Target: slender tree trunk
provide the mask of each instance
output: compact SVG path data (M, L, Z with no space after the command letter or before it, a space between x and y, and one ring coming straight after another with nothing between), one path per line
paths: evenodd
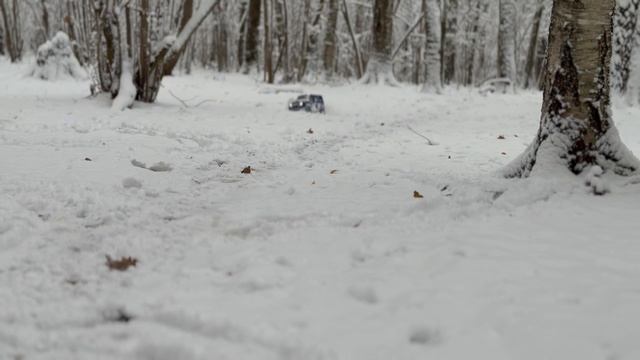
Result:
M441 33L442 25L440 17L440 7L437 0L426 0L426 62L425 83L423 89L424 92L431 92L440 93L442 84L441 77Z
M353 27L351 21L348 6L345 0L342 1L343 9L343 14L344 18L354 49L355 58L356 66L356 74L359 80L363 76L364 72L363 65L364 67L362 58L359 44L355 35Z
M270 84L274 84L273 58L272 43L271 20L271 10L272 6L268 3L272 0L263 0L263 4L264 38L264 71L265 81Z
M282 47L283 55L283 72L284 74L282 80L285 84L291 82L294 78L291 69L290 55L289 24L289 6L287 0L282 0L282 17L283 25L282 23L283 33L283 43Z
M531 31L530 40L526 63L525 67L525 71L524 88L530 88L531 82L533 78L533 73L535 62L538 52L539 36L539 32L543 13L544 9L544 5L540 4L534 15L533 23Z
M461 56L457 52L457 47L455 44L455 38L457 35L459 25L458 22L458 0L443 0L443 9L444 11L442 19L441 62L442 79L445 84L451 83L457 77L456 68L457 59Z
M247 5L244 1L240 4L240 8L239 21L240 21L239 36L237 46L237 66L238 70L241 69L245 60L245 41L247 29Z
M261 9L261 4L262 0L250 0L247 21L247 29L245 37L244 64L244 74L249 73L253 67L255 67L258 61L258 46L259 32Z
M318 0L315 7L311 5L315 2L306 0L305 5L305 14L306 20L304 44L305 44L301 58L301 62L298 75L298 81L302 81L309 68L311 67L313 73L317 72L319 45L319 33L318 28L321 20L322 10L324 6L324 0Z
M499 20L498 43L497 66L497 77L508 79L513 83L515 82L515 54L514 50L515 40L515 5L512 0L499 0Z
M185 27L193 15L194 7L194 0L184 0L182 7L182 14L179 26L179 32L183 31ZM179 54L168 59L166 61L164 65L164 76L170 76L177 64L180 59L181 54L184 53L187 43L183 48L179 50Z
M607 170L620 175L628 175L636 171L640 164L621 141L611 118L610 89L610 74L612 27L612 15L616 0L555 0L553 5L542 112L540 129L536 138L528 150L507 169L506 175L510 177L549 176L567 169L576 174L588 169L596 176Z
M5 2L8 0L0 0L0 14L2 17L4 29L5 47L10 59L14 63L20 61L22 58L23 43L22 34L20 27L20 14L18 2L14 0L9 3Z
M150 57L149 34L149 0L140 0L139 38L138 42L139 44L139 55L138 84L148 84L150 75L149 71L151 63ZM150 94L149 93L150 89L146 85L139 88L138 100L142 99L149 98Z
M338 0L328 0L327 15L327 21L325 34L323 64L326 77L330 79L333 77L336 64L337 42L337 25L339 6Z
M4 36L4 29L1 25L3 24L0 22L0 56L1 56L5 55ZM3 0L0 0L1 1Z

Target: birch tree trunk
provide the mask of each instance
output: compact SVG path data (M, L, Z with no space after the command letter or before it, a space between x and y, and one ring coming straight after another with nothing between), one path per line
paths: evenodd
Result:
M628 175L636 171L640 164L621 141L611 118L610 91L610 74L612 27L612 15L616 0L554 0L550 29L541 123L537 137L524 154L507 168L506 177L552 176L568 169L576 175L593 167L596 172L611 171L620 175Z
M398 85L393 73L391 58L392 53L393 27L393 8L394 2L391 0L375 0L373 11L373 24L372 28L373 46L371 56L368 63L366 72L362 79L362 83L369 84L385 84L394 86Z

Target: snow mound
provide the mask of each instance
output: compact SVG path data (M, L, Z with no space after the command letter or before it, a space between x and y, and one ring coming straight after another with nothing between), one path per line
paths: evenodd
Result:
M36 61L29 75L43 80L56 81L54 80L73 78L71 79L83 80L88 78L88 74L82 67L75 56L72 49L71 42L67 34L63 32L58 32L51 40L46 42L39 47L37 53Z

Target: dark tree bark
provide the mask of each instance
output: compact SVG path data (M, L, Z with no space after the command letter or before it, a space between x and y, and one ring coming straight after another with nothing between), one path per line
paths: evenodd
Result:
M149 20L149 0L140 0L139 34L139 66L137 80L138 84L148 84L149 80L150 72L149 72L151 60L150 59L149 28L150 27ZM139 88L137 97L139 100L149 98L153 89L147 86L143 86Z
M545 176L566 169L578 174L597 165L594 172L611 171L620 175L628 175L638 170L639 162L622 143L611 118L610 89L610 76L612 21L615 0L554 0L549 36L549 46L545 78L544 97L540 128L537 137L527 151L508 168L505 174L509 177L526 177L533 174Z
M317 60L318 60L319 34L317 30L320 23L323 8L325 0L318 0L315 8L311 6L312 2L310 0L306 0L304 10L305 8L305 21L302 53L298 73L298 81L302 81L302 80L307 72L310 62L314 70L316 70Z
M343 15L352 43L354 50L356 66L356 74L359 80L363 76L364 72L364 66L361 54L360 47L358 42L352 25L348 6L346 0L342 0L342 9Z
M367 66L367 71L362 80L365 83L373 83L393 85L397 85L393 72L391 60L392 51L393 29L393 6L394 4L392 0L375 0L373 9L372 40L372 50L371 57Z
M249 5L247 23L247 29L245 37L244 64L244 73L248 73L253 67L255 67L258 61L258 46L259 32L261 9L261 4L262 0L250 0Z
M338 0L329 0L327 10L327 21L325 34L323 63L325 74L329 79L333 77L336 64L337 44L337 25L339 8L339 4Z
M441 52L442 48L441 43L442 38L441 35L442 26L440 14L440 7L437 0L426 0L424 6L426 25L426 43L425 49L426 55L425 83L423 89L424 92L430 92L441 93L442 80L441 77L442 73L441 68Z
M4 42L4 29L2 26L2 22L0 22L0 55L5 55Z
M247 30L247 3L243 1L240 5L240 11L239 20L241 24L239 30L239 37L237 45L237 65L238 69L241 69L245 60L245 39Z
M194 7L194 0L184 0L182 7L182 13L180 22L179 27L179 32L183 31L185 27L193 15ZM188 41L179 51L179 52L176 56L172 56L171 58L166 60L164 66L164 75L169 76L171 75L181 56L184 52Z
M274 84L273 54L272 51L272 43L271 20L271 9L273 7L269 5L270 0L264 0L263 6L264 24L264 69L265 81L270 84Z
M444 84L448 84L452 82L457 75L456 72L456 63L458 55L456 52L455 37L458 30L457 12L458 10L458 0L445 0L443 8L442 24L441 57L441 68L442 74L441 76Z
M23 45L22 33L20 29L20 14L18 0L0 0L0 16L1 14L4 30L4 45L10 59L14 63L19 61L22 59Z

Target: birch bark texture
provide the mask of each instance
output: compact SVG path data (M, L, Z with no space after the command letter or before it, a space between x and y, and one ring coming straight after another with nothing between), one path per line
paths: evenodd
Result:
M537 136L528 149L505 170L506 177L520 177L557 175L560 169L567 169L576 175L590 169L596 173L610 171L620 175L631 175L640 167L640 163L622 142L612 120L610 97L610 68L612 48L612 17L616 0L554 0L549 35L549 47L545 77L544 95L540 126Z

